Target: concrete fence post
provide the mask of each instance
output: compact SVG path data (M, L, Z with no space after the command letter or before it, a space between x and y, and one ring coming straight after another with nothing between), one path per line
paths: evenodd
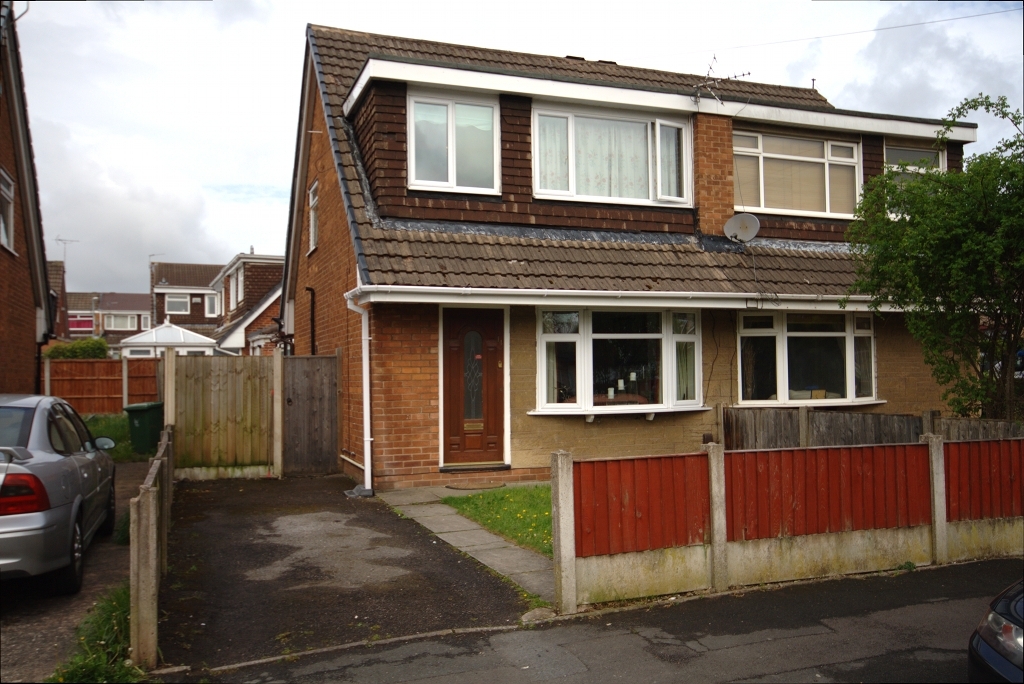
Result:
M931 490L933 561L936 565L948 563L948 555L946 495L945 464L943 439L941 435L928 433L920 435L920 442L928 444L929 455Z
M712 443L703 445L702 450L708 454L710 501L712 572L712 586L715 591L725 591L729 589L727 547L726 491L725 482L724 445Z
M273 473L278 478L283 477L283 356L282 349L276 348L273 354L273 386L272 395L273 417L272 433L273 445Z
M122 404L123 408L129 404L129 370L128 359L126 356L122 356Z
M164 421L165 425L174 425L176 421L176 353L172 347L166 347L164 354Z
M157 494L153 488L143 485L140 489L140 495L130 500L130 592L131 596L130 619L130 637L133 662L140 667L150 669L157 664L157 649L158 588L159 580L157 524Z
M51 359L45 356L44 361L44 392L45 396L51 396Z
M799 406L798 411L799 448L805 448L810 446L809 406Z
M551 453L552 514L555 593L555 606L561 614L571 614L578 612L575 561L576 553L574 511L573 466L571 453L561 450Z

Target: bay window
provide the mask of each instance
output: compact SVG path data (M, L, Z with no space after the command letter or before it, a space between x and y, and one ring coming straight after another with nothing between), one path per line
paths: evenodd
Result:
M733 134L734 166L734 200L736 209L741 211L762 210L798 214L828 214L851 217L855 209L859 195L859 144L852 142L790 137L738 131Z
M699 317L696 312L599 310L577 309L540 311L538 323L538 406L542 412L647 412L653 409L700 407L700 368Z
M664 121L654 118L627 117L620 114L589 113L539 109L534 111L534 161L535 195L540 197L623 203L690 203L689 149L690 143L688 124L681 121Z
M873 320L871 314L823 313L758 313L739 315L740 401L795 401L844 401L870 400L875 397L874 378Z
M499 106L492 101L409 96L409 188L425 190L450 190L456 192L494 194L499 193L500 163L499 137Z

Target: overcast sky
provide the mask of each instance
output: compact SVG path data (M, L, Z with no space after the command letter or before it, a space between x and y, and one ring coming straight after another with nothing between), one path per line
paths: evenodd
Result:
M413 1L327 2L216 0L212 2L80 3L34 3L18 23L49 260L62 258L65 247L56 238L78 241L66 244L68 290L148 291L148 260L225 264L237 252L284 253L306 23L516 51L612 60L627 65L702 74L715 56L714 73L723 76L748 72L747 80L809 87L813 77L820 92L839 108L939 118L965 97L981 92L1007 96L1014 108L1021 107L1024 45L1021 2L872 3L858 2L666 2L632 6L604 1L520 0L512 4L451 0L442 5ZM1009 132L981 114L979 140L966 151L983 152ZM1013 12L883 31L872 29L1008 10ZM812 38L863 30L858 35ZM15 2L19 14L27 3Z

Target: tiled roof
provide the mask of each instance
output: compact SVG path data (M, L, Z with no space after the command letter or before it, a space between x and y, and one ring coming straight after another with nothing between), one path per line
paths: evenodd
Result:
M206 288L210 287L211 282L215 279L224 265L174 263L156 262L152 264L153 270L153 282L155 286L199 287Z
M150 311L152 307L151 295L147 293L101 293L98 310L105 311Z
M50 289L60 295L64 284L64 261L47 261L48 280Z
M310 27L323 68L332 105L340 108L367 59L373 57L537 78L689 94L705 78L700 76L618 65L610 62L512 52L359 32L321 26ZM720 98L771 105L833 109L831 104L817 90L726 79L713 88Z
M100 297L100 293L94 292L67 292L67 307L69 311L91 311L93 304L93 297Z
M431 230L410 229L392 220L360 232L370 279L376 285L644 292L772 293L790 295L844 295L854 278L854 264L848 251L840 246L816 247L805 243L775 244L765 241L749 243L741 253L723 238L697 238L667 234L619 233L592 233L528 229L505 226L480 226L480 230L467 230L465 226L436 224Z

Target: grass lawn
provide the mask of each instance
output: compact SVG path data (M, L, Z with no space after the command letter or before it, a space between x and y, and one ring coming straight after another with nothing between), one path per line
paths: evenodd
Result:
M126 414L121 414L94 414L85 417L85 421L90 431L94 437L106 436L113 440L116 444L115 448L109 452L115 462L122 462L145 461L153 454L137 454L133 448L130 437L128 418Z
M442 502L454 508L462 515L476 522L489 530L506 538L516 544L539 552L552 558L551 485L538 486L508 487L467 496L445 497Z

